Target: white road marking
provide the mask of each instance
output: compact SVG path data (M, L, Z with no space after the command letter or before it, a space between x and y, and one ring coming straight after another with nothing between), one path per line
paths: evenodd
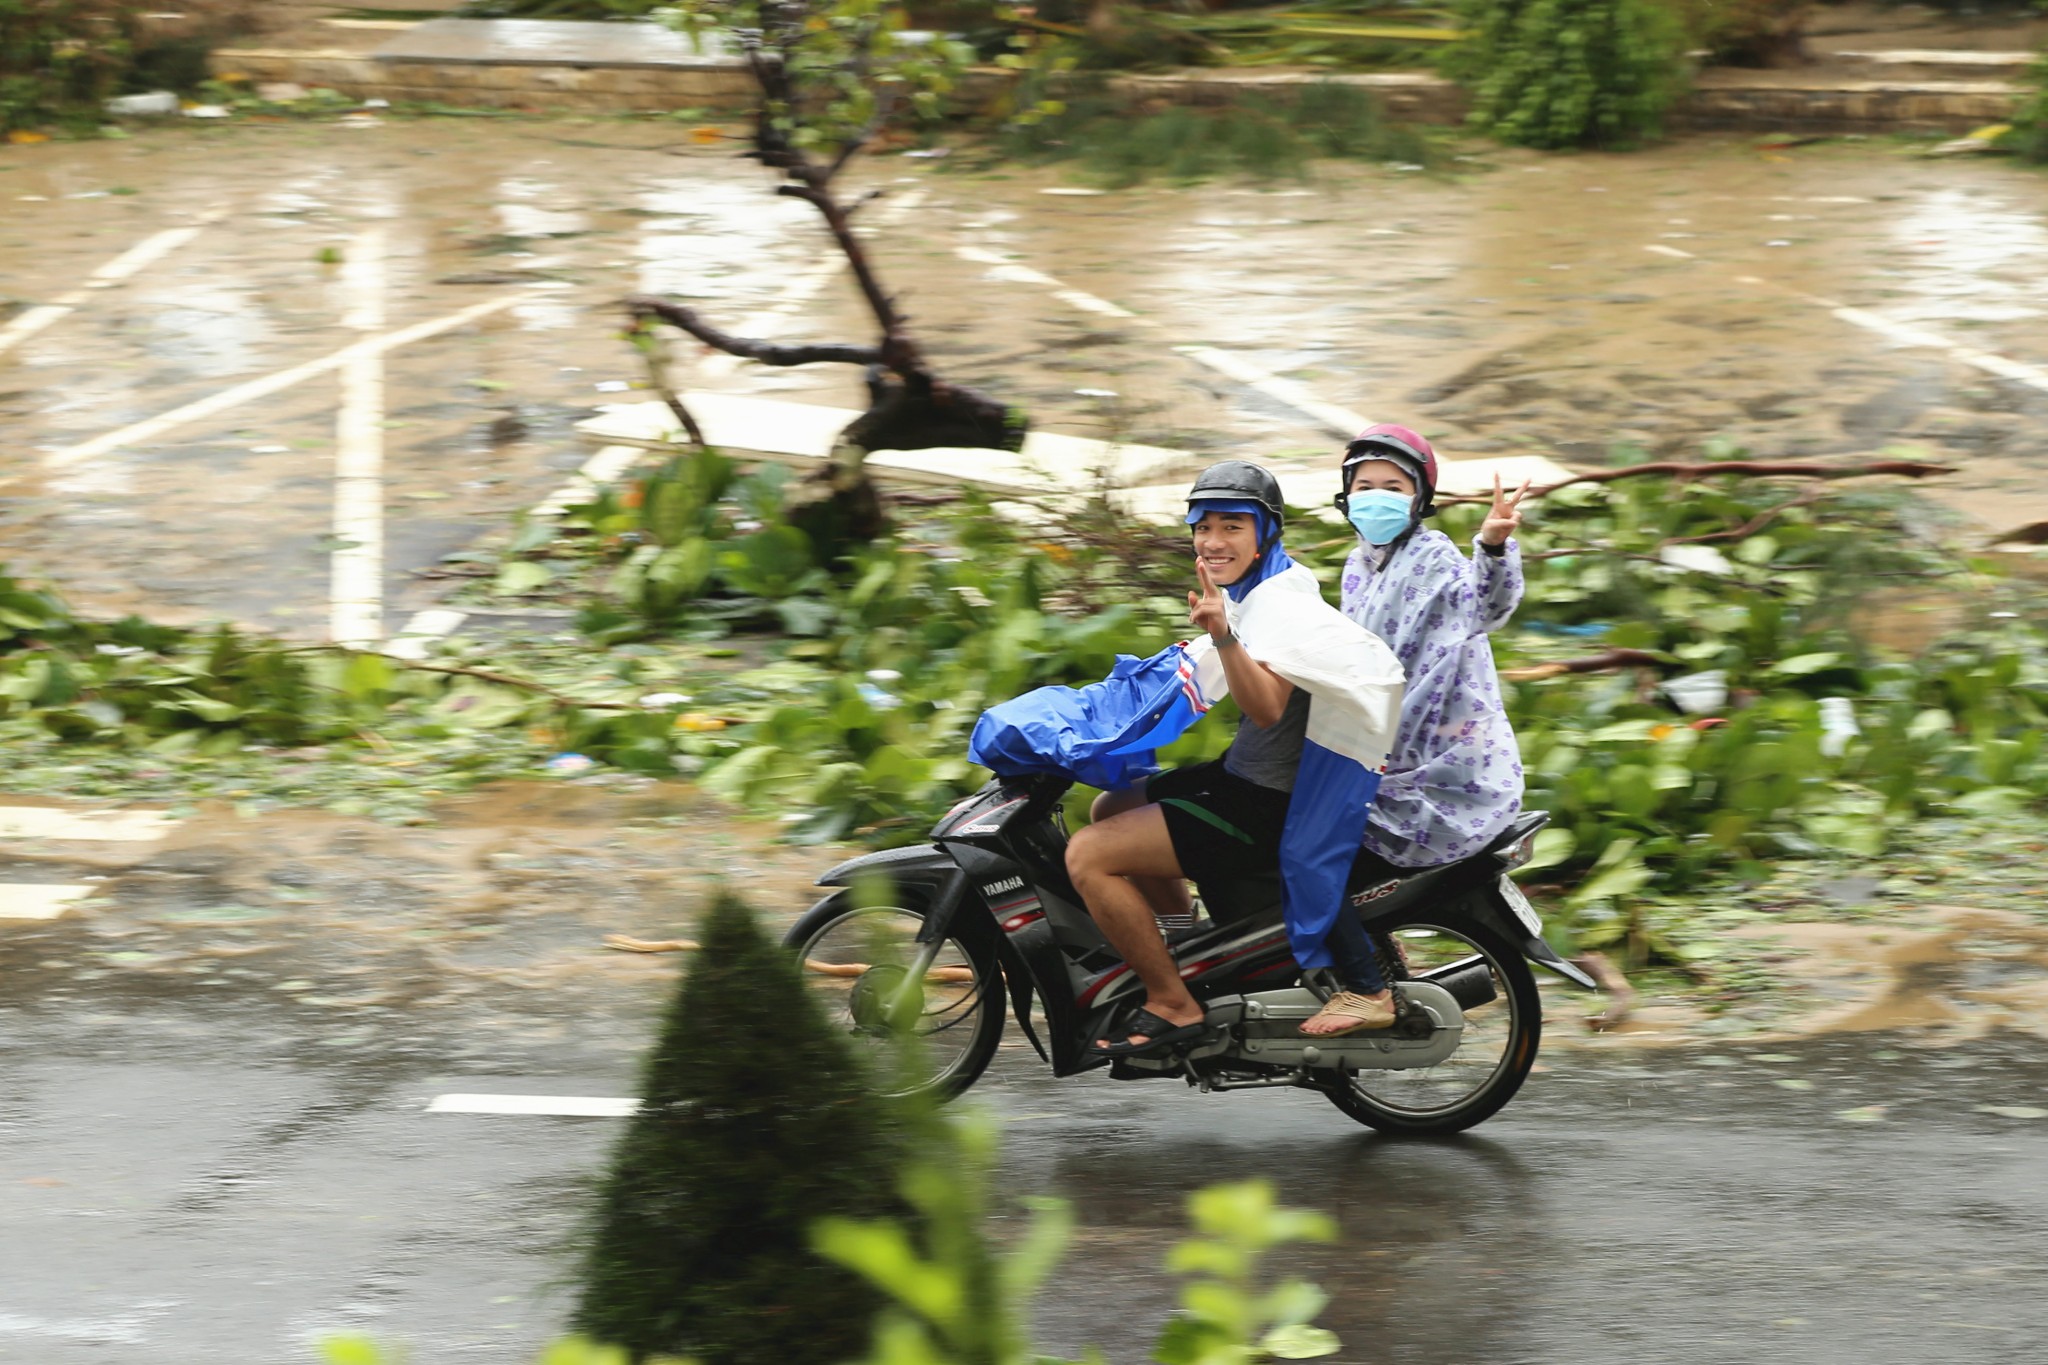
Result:
M567 482L530 509L528 516L535 518L553 518L563 515L568 507L587 502L603 487L620 478L646 454L643 448L608 444L599 450L576 471ZM673 419L663 406L668 426L673 427Z
M89 885L69 884L0 884L0 919L43 920L55 919L72 905L90 895L95 888Z
M1372 423L1363 416L1320 399L1298 382L1279 377L1249 362L1212 347L1183 344L1172 349L1199 364L1251 388L1312 419L1320 428L1347 439ZM1047 288L1060 300L1081 311L1112 317L1148 328L1160 325L1116 304L1074 288L1056 278L991 251L971 246L958 246L955 253L962 259L989 267L991 278Z
M1133 322L1141 326L1158 326L1153 320L1142 317L1112 302L1073 288L1056 278L993 252L970 246L956 247L956 255L965 260L989 266L991 277L1008 282L1030 284L1047 288L1059 299L1080 310Z
M429 609L417 613L395 634L388 640L382 652L394 658L417 660L425 658L433 641L451 634L467 619L468 613L452 609Z
M1960 343L1942 334L1818 296L1756 276L1738 276L1736 282L1765 288L1828 311L1835 318L1884 337L1900 347L1942 350L1961 363L2048 393L2048 370Z
M588 1117L629 1117L639 1112L641 1101L628 1098L490 1094L444 1094L434 1098L426 1108L428 1113L451 1113Z
M125 810L97 811L74 811L51 807L0 806L0 838L88 842L151 842L162 838L180 822L161 812ZM52 920L92 894L95 888L87 884L0 883L0 920Z
M61 469L158 436L184 425L270 395L341 368L359 356L384 353L463 326L523 301L525 294L508 294L435 319L379 336L366 338L316 360L241 384L160 415L47 455L44 465L51 469Z
M384 365L381 351L369 350L350 357L341 367L341 407L337 418L333 534L338 544L331 556L330 637L335 643L361 648L373 648L382 637L383 567L384 557L383 482ZM375 334L385 327L385 229L381 225L364 228L347 248L340 280L349 307L341 325L364 334Z
M149 842L164 838L180 821L162 812L128 810L74 811L50 807L0 806L0 838L16 838L107 842Z
M1298 382L1274 375L1242 359L1210 347L1183 345L1173 349L1229 378L1311 417L1332 434L1347 440L1372 424L1370 419L1337 405L1320 400Z
M1965 345L1928 330L1896 322L1865 310L1833 304L1826 300L1803 295L1816 304L1828 308L1835 317L1883 336L1901 346L1943 350L1962 363L2043 391L2048 391L2048 372L2031 365Z
M865 465L880 480L958 488L964 482L995 492L1050 497L1087 488L1105 478L1112 487L1126 487L1193 473L1207 461L1189 452L1132 443L1117 443L1033 430L1018 453L976 448L943 448L908 451L875 451ZM711 443L742 459L768 459L801 467L819 465L828 458L838 433L859 414L851 409L733 394L694 391L683 395ZM577 424L579 430L612 446L674 451L674 420L661 402L612 407L603 416Z
M1243 358L1207 345L1175 345L1172 350L1307 417L1328 433L1347 440L1372 424L1371 418L1319 398L1303 384L1271 373ZM965 245L956 247L956 256L989 267L992 278L1047 287L1059 298L1080 309L1125 319L1138 326L1156 327L1161 324L1066 285L1062 281L991 251ZM1488 492L1492 474L1507 465L1502 461L1455 461L1439 456L1444 490ZM1554 482L1571 476L1567 468L1541 457L1512 457L1514 467L1535 482ZM1127 489L1126 506L1140 515L1151 515L1160 511L1151 489ZM1473 465L1461 482L1457 466ZM1311 505L1320 505L1322 497L1319 493ZM1327 471L1319 469L1316 478L1326 477Z
M170 229L154 234L90 274L84 284L59 296L54 302L29 309L0 329L0 355L79 309L94 290L109 288L129 279L197 236L218 215L211 215L196 226Z

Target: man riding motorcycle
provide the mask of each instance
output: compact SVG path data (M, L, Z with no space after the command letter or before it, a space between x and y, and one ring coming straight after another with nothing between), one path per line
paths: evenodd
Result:
M1329 1037L1393 1024L1397 1008L1362 926L1336 903L1385 754L1372 738L1391 719L1386 706L1398 675L1384 646L1322 602L1310 573L1292 561L1279 541L1285 513L1277 480L1249 461L1225 461L1202 473L1187 497L1199 592L1189 592L1190 619L1206 634L1243 716L1234 743L1221 759L1171 770L1096 799L1092 824L1074 834L1066 855L1067 871L1101 930L1145 985L1146 1001L1127 1022L1128 1035L1099 1044L1109 1055L1141 1056L1188 1042L1204 1033L1204 1009L1184 986L1157 920L1188 909L1187 877L1202 882L1281 869L1288 882L1290 938L1302 967L1333 967L1343 985L1301 1032ZM1316 781L1301 790L1304 749L1312 735ZM1302 861L1313 861L1326 875L1303 875ZM1317 845L1310 860L1300 856L1304 845Z

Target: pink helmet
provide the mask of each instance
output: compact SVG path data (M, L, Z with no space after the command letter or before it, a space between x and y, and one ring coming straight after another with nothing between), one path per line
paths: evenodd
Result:
M1426 509L1436 494L1436 449L1420 433L1386 421L1368 427L1343 448L1343 465L1339 474L1343 482L1342 493L1352 492L1352 472L1369 460L1392 460L1412 474Z

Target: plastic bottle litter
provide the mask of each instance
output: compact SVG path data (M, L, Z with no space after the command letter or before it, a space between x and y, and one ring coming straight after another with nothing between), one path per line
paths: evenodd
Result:
M597 766L595 760L583 754L571 752L565 752L552 757L543 765L546 771L559 774L575 774L587 771Z
M1830 757L1840 756L1847 748L1849 741L1862 733L1854 715L1853 704L1847 697L1829 697L1821 699L1819 706L1822 734L1819 746L1821 753Z
M153 91L145 93L120 96L109 99L105 106L107 112L113 116L144 117L174 116L180 112L180 99L173 91Z

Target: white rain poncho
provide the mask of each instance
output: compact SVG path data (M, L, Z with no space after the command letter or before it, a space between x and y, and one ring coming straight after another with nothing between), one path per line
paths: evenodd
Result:
M1476 852L1505 830L1522 806L1523 780L1518 747L1504 709L1487 633L1508 622L1522 596L1523 579L1518 547L1512 538L1499 559L1475 549L1469 560L1442 531L1422 529L1391 551L1362 544L1348 557L1340 583L1343 614L1386 642L1406 671L1406 688L1388 770L1372 809L1364 846L1399 867L1426 867L1456 861Z

